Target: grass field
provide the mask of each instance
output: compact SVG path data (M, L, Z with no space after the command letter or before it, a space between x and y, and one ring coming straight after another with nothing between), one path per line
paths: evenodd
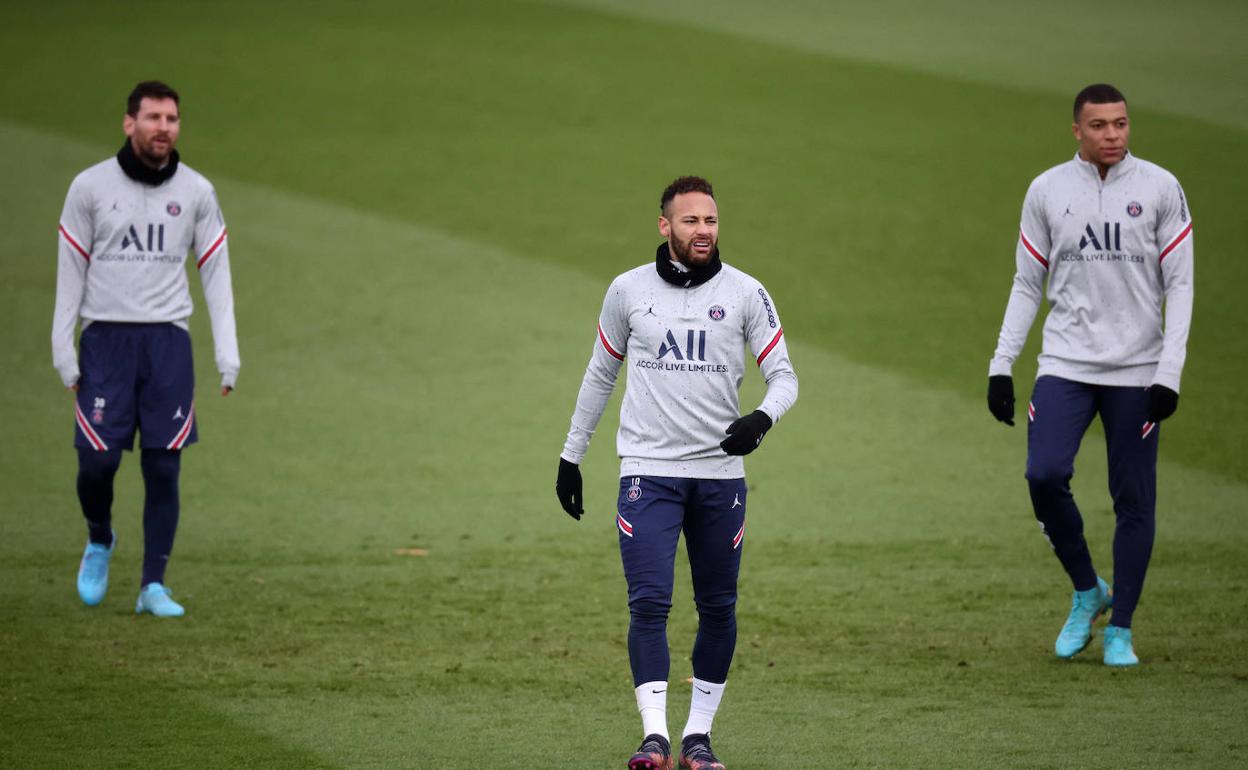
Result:
M1244 308L1248 123L1241 4L1135 2L1129 15L1064 2L1030 7L1016 19L986 2L879 2L874 11L801 1L764 11L755 2L469 2L450 3L50 3L0 8L0 369L4 384L0 459L0 767L619 767L641 736L627 669L625 590L613 528L616 396L586 461L587 519L572 523L553 499L554 470L608 280L652 255L658 191L677 173L706 173L718 186L724 259L762 278L778 302L802 386L801 400L747 464L752 490L736 661L716 727L716 748L731 768L1243 767L1248 761L1248 555ZM1067 665L1051 659L1051 642L1070 602L1064 578L1033 523L1022 473L1024 431L995 424L983 406L984 377L1009 288L1019 205L1031 177L1074 153L1067 112L1074 90L1099 78L1115 81L1132 100L1133 149L1182 178L1197 222L1198 297L1180 410L1163 432L1157 548L1135 627L1142 667L1115 673L1088 654ZM215 181L229 223L243 363L238 392L224 400L201 387L200 444L184 458L182 523L168 582L190 613L178 623L133 617L142 541L138 463L128 457L119 478L114 582L102 607L82 608L72 586L83 534L73 490L70 405L48 360L57 214L72 175L116 150L124 95L137 79L165 77L183 92L183 159ZM1098 566L1109 572L1112 526L1102 439L1090 432L1074 478ZM685 567L679 566L672 624L673 680L683 679L696 624ZM208 323L194 281L199 381L214 383ZM668 720L679 731L689 689L675 681ZM1035 334L1015 379L1034 375ZM742 404L757 403L761 384L749 381Z

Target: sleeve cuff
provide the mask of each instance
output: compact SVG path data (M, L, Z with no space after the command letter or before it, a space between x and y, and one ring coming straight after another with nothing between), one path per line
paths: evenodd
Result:
M72 387L80 380L80 372L76 365L71 368L59 369L58 371L65 387L68 388Z
M1163 385L1176 393L1180 393L1180 377L1177 375L1172 375L1165 373L1157 372L1154 376L1150 384L1155 385Z

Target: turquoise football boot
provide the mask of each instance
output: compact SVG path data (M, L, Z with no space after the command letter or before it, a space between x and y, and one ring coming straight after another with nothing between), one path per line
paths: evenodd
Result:
M1131 629L1108 625L1103 640L1103 660L1105 665L1119 667L1125 667L1137 665L1139 661L1133 650Z
M1068 660L1088 646L1093 634L1093 624L1100 615L1110 607L1112 601L1109 586L1098 577L1096 587L1085 591L1073 591L1071 611L1055 643L1055 650L1057 657Z
M136 614L150 613L157 617L182 617L185 613L185 609L171 598L171 591L161 583L150 583L142 588L136 603Z
M112 542L109 546L88 542L84 550L77 577L77 588L81 601L88 606L95 606L100 604L106 594L111 557L116 544L116 537L114 532Z

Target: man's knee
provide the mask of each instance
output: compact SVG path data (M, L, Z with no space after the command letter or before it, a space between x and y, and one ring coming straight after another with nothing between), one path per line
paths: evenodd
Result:
M152 449L143 449L141 455L141 465L144 477L148 482L169 482L176 481L180 471L180 451L176 450Z
M1069 490L1069 482L1073 475L1073 468L1066 464L1044 459L1030 459L1027 466L1026 478L1033 491L1039 493Z
M670 600L666 601L654 597L640 596L629 601L630 615L634 622L640 625L665 625L671 607Z
M112 480L120 466L122 449L113 449L102 451L80 447L78 451L79 461L79 480L94 483L106 483Z
M706 628L730 628L735 627L735 611L736 597L734 593L714 596L697 598L696 603L701 625Z

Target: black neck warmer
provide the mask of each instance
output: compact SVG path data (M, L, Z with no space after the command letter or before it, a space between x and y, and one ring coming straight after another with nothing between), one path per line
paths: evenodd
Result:
M135 153L128 137L116 155L117 161L127 176L136 181L153 186L161 185L176 173L179 163L179 155L176 150L171 150L168 163L162 169L154 169L142 162Z
M688 288L700 285L708 281L716 275L722 269L718 248L712 253L711 259L706 265L690 267L687 272L680 271L672 262L672 257L668 243L665 241L660 244L656 253L656 269L660 277L669 283L679 287Z

